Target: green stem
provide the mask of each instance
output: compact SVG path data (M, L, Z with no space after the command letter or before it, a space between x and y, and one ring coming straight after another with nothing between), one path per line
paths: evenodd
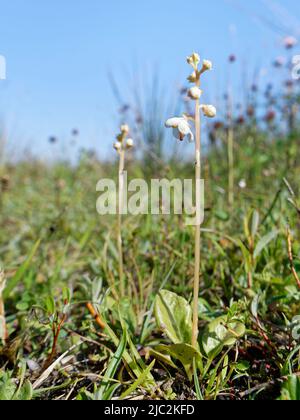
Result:
M122 214L124 194L124 176L125 156L125 152L123 149L120 153L119 168L119 185L118 196L119 194L118 201L118 224L117 229L118 255L119 271L120 291L121 297L124 297L125 293L124 275L123 252L122 228Z

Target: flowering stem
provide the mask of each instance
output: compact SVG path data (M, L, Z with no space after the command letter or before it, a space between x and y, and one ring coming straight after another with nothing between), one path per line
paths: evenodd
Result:
M194 283L194 289L193 312L192 342L192 347L197 347L198 337L198 320L199 316L198 309L198 303L200 284L200 274L201 252L201 226L198 219L198 212L200 208L200 200L201 196L198 190L200 188L201 172L201 149L200 108L200 103L197 99L195 110L195 129L196 133L195 144L195 153L196 161L195 168L196 202L196 211L197 213L196 218L197 218L195 230L195 260Z
M234 135L232 126L231 124L228 130L228 200L230 207L232 207L234 203Z
M117 231L118 239L117 237L118 247L119 271L120 291L121 297L124 297L125 293L124 277L123 260L123 252L122 229L122 214L124 194L124 176L125 154L125 150L120 150L119 169L119 178L118 201L118 224Z
M8 333L6 324L5 311L3 297L0 289L0 343L2 339L2 343L5 344L7 339L8 339Z
M227 138L228 160L228 203L231 208L234 203L234 141L233 118L233 99L232 90L229 85L228 96L228 101L227 105L228 109L228 131Z

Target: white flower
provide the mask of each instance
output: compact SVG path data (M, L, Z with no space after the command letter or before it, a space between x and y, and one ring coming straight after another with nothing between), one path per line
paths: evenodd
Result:
M241 189L245 189L247 186L246 180L244 179L242 179L241 181L240 179L239 186Z
M133 147L134 147L134 143L133 139L129 138L130 139L127 139L126 143L126 147L129 149Z
M188 94L188 95L191 99L196 100L200 99L200 98L202 94L202 93L201 89L196 86L191 88L190 87Z
M190 142L194 142L194 136L191 129L189 124L186 118L182 117L177 117L169 119L168 119L164 125L168 128L173 128L173 136L181 141L183 141L186 136L188 136Z
M203 60L203 66L202 70L205 71L207 71L212 70L213 66L212 62L208 60Z
M120 151L122 147L121 141L120 143L119 141L115 143L114 144L113 146L116 151Z
M201 108L205 116L209 118L213 118L217 115L217 111L215 107L212 105L202 105Z

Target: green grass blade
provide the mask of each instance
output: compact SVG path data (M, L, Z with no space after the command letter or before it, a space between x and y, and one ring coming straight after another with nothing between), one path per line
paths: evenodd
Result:
M28 269L30 264L38 249L40 245L41 242L40 238L35 244L32 249L28 257L23 263L11 280L8 282L3 294L4 299L7 299L10 295L11 293L18 284L22 279Z
M110 380L113 379L122 360L124 353L126 349L127 339L127 334L125 329L123 332L123 334L116 352L112 358L109 364L102 383L99 389L96 393L96 395L95 399L98 400L106 400L105 394L107 394L107 390L108 392L110 387L109 384Z
M154 366L156 361L154 360L149 366L140 376L132 385L129 389L122 394L120 398L121 400L124 399L133 393L139 386L143 385L145 381L147 381L148 376L151 374L151 370L152 370Z

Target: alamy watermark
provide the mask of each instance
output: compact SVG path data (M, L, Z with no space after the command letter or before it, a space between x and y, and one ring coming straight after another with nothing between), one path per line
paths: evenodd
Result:
M2 55L0 55L0 80L6 80L6 58Z
M115 215L119 213L123 215L145 215L149 214L156 215L182 215L186 217L185 223L188 225L202 225L204 218L204 180L198 180L197 184L191 179L175 179L171 180L165 179L153 179L148 183L143 179L134 179L128 182L127 172L125 170L118 184L112 179L100 179L95 190L100 193L96 206L98 214L102 215ZM193 205L194 201L199 204ZM122 193L118 193L121 189Z
M292 78L295 80L300 80L300 55L295 55L292 60L293 67L292 70Z

